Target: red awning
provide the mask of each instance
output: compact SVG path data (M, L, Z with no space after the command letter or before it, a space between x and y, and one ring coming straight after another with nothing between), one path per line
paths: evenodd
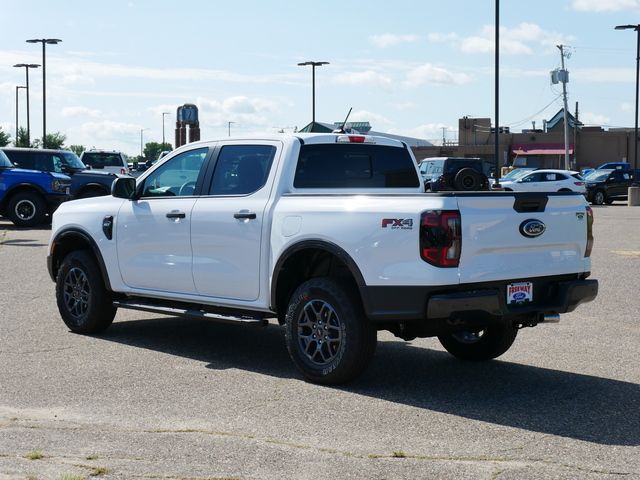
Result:
M563 144L549 144L538 143L534 144L512 144L512 152L517 155L565 155L565 149ZM573 154L574 149L573 145L569 145L569 154Z

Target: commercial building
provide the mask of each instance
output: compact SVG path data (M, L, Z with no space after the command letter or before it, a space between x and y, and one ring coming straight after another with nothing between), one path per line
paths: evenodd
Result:
M526 129L518 133L512 133L508 127L499 127L499 164L504 165L529 166L540 168L564 168L564 154L565 156L563 110L561 109L549 120L545 122L542 129ZM569 151L571 168L576 170L596 166L602 163L617 161L634 161L634 128L613 128L605 129L600 126L585 126L568 112ZM416 147L412 148L417 159L439 156L451 156L478 157L493 161L495 157L495 128L491 127L491 118L480 118L464 117L459 120L458 143L448 142L442 146Z

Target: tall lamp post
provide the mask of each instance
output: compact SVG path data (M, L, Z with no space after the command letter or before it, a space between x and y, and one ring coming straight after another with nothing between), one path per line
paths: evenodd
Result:
M42 85L43 83L43 117L42 148L47 148L46 141L46 44L58 44L63 40L57 39L48 39L44 38L42 39L30 39L25 41L28 43L42 43L42 56L43 78Z
M16 131L14 144L18 141L19 127L18 104L18 93L19 89L25 89L28 87L24 86L16 86Z
M165 140L165 117L166 115L170 115L170 112L162 112L162 148L164 148Z
M142 159L144 159L143 148L143 131L148 130L148 128L141 128L140 131L140 155Z
M228 121L228 135L230 138L231 134L230 136L231 130L231 126L232 124L236 124L237 122L232 121Z
M298 63L298 66L312 66L312 128L315 123L315 67L329 64L329 62L319 61L305 61L307 62Z
M636 63L636 79L635 102L635 117L634 140L634 159L633 168L637 169L638 167L638 100L639 84L640 62L640 24L635 25L619 25L614 28L617 30L625 30L629 29L637 31L637 40Z
M30 117L29 94L29 68L37 68L41 65L37 64L29 64L21 63L19 64L15 64L14 67L19 68L25 68L26 74L26 83L27 105L27 142L29 146L31 145L30 140ZM17 96L17 90L16 93Z
M499 156L500 152L499 143L499 136L500 132L499 121L499 26L500 28L499 19L499 0L495 0L495 57L494 61L495 65L495 114L495 142L494 146L495 154L495 181L494 186L497 190L501 188L500 181L500 161Z

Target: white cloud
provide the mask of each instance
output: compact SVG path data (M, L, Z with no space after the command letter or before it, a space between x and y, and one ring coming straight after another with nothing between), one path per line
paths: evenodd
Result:
M391 78L373 70L368 70L360 72L350 72L334 76L332 79L332 83L340 85L347 85L362 86L367 85L388 88L392 86L393 82Z
M468 83L471 81L471 77L464 73L459 73L453 72L441 67L435 66L431 64L425 64L408 71L404 84L409 87L416 87L425 84L450 85L460 85Z
M389 130L389 133L413 137L415 138L428 139L435 141L442 139L442 127L448 131L452 131L456 129L443 123L427 123L416 127L401 129L394 128ZM449 132L447 139L451 139L452 132Z
M640 10L640 0L573 0L572 6L574 10L589 12L611 12L627 10Z
M410 34L400 35L387 33L379 35L374 35L369 37L369 42L374 45L381 48L385 48L397 45L401 43L410 43L418 41L421 38L417 35Z
M379 130L394 123L383 115L364 110L354 112L349 116L348 123L350 122L369 121L372 126L373 130Z
M543 47L546 51L558 44L566 44L573 38L560 33L543 30L538 24L523 22L512 28L500 27L500 52L509 55L529 55ZM491 25L485 25L478 34L462 37L454 33L432 33L428 35L429 40L435 43L446 42L466 53L493 53L495 44L495 28Z
M596 113L590 112L584 112L581 116L580 120L586 125L606 125L610 124L610 118L604 115Z
M623 102L620 106L620 110L624 112L634 112L634 105L630 103L626 102Z
M251 98L244 96L237 96L227 98L221 101L215 99L199 98L196 102L200 109L201 125L202 123L214 126L225 126L230 121L243 125L243 129L249 126L265 126L270 124L269 119L272 113L277 111L277 103L270 100L259 98Z
M61 110L61 115L64 117L86 117L97 118L101 116L102 112L96 109L92 109L82 106L74 106L70 107L66 107Z

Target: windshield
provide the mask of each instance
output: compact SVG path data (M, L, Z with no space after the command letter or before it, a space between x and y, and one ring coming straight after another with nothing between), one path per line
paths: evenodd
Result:
M0 150L0 168L9 168L14 167L12 163L3 151Z
M609 177L610 171L600 171L596 170L587 174L584 178L587 181L593 182L597 182L604 181Z
M509 180L514 180L536 169L532 168L519 168L514 170L513 170L506 175L502 177L502 179Z
M81 162L79 158L75 153L71 152L63 152L63 155L65 163L72 168L76 169L80 169L82 170L86 169L85 165Z

